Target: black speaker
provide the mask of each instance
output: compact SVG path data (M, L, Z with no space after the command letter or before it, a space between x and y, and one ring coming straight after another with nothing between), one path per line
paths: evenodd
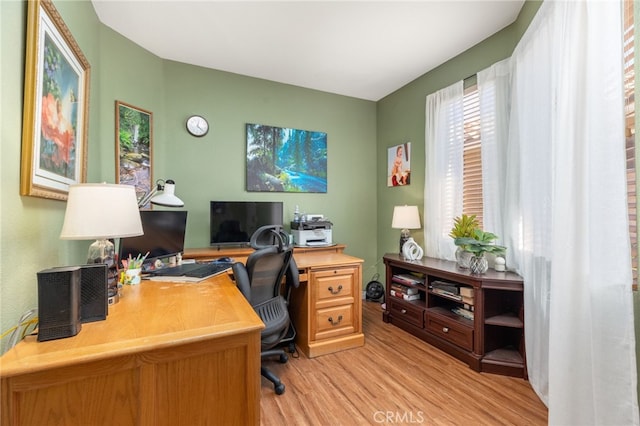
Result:
M37 272L38 286L38 312L39 320L37 341L43 341L52 340L74 336L81 331L80 306L81 267L77 266L57 267Z
M82 324L83 323L105 320L108 313L108 303L107 286L108 268L107 264L88 264L81 266L81 283L80 287L81 303L80 316Z

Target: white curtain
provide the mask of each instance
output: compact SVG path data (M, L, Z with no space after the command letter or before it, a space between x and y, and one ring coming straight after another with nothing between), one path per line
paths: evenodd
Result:
M455 246L448 234L453 224L453 218L462 214L463 150L464 141L463 82L461 81L427 96L426 101L425 150L426 160L424 206L425 242L425 256L451 260L455 260Z
M516 269L525 279L525 318L528 373L531 384L548 406L550 424L588 425L593 424L622 425L639 424L636 385L637 380L631 282L630 249L627 217L622 94L621 15L619 2L577 2L545 1L511 57L511 87L508 141L505 147L501 142L507 129L501 127L496 149L485 160L483 135L483 172L488 171L489 195L484 199L491 213L487 219L498 229L500 219L508 248L508 266ZM479 84L495 88L502 84L496 70L488 70L479 80ZM504 179L503 185L491 179Z
M479 106L482 146L483 228L492 232L499 236L499 245L504 243L504 235L502 210L504 211L507 157L511 91L510 82L510 59L506 59L477 74L477 82L479 97Z

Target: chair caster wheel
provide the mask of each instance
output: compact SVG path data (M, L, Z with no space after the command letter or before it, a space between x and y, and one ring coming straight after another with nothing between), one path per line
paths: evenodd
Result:
M288 360L288 356L285 354L281 354L279 358L280 363L286 363Z
M285 385L281 383L281 384L275 386L275 393L278 395L282 395L285 391Z

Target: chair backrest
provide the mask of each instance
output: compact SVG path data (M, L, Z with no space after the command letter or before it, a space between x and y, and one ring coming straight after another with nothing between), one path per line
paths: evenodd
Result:
M250 239L250 244L253 249L258 250L269 247L275 246L282 250L290 248L293 249L289 236L284 230L283 225L266 225L257 229L252 235ZM292 255L289 262L289 267L286 272L287 290L287 297L292 287L298 288L299 284L299 273L297 265Z
M283 278L289 267L292 257L293 252L291 247L282 248L277 246L273 246L260 249L250 254L246 262L246 269L250 288L248 300L252 306L256 305L279 295L281 291L281 285Z

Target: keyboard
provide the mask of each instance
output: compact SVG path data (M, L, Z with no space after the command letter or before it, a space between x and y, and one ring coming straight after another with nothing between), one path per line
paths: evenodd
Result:
M185 264L172 267L167 267L150 272L151 277L157 277L161 276L166 277L184 277L198 279L205 279L224 272L231 268L233 262L212 262L208 263L203 263Z

